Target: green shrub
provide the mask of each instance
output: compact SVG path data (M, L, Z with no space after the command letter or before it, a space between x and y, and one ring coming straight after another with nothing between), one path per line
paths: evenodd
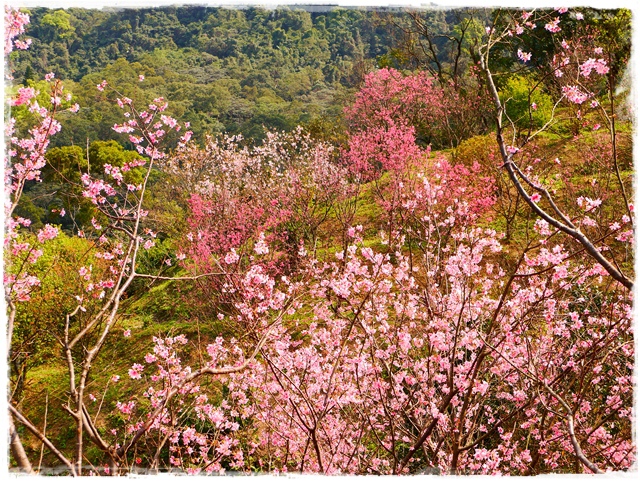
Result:
M522 76L513 76L507 80L506 84L499 95L506 108L506 114L511 122L515 125L517 131L520 132L530 129L538 129L544 125L551 117L553 106L553 102L550 96L545 93L541 90L541 86L535 87L535 83L531 80Z

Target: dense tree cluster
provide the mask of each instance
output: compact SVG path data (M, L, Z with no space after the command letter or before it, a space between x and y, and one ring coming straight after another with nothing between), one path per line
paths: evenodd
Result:
M375 59L387 52L394 38L394 31L384 26L373 11L337 8L309 11L298 9L267 10L255 8L233 10L211 7L186 6L157 9L93 10L75 9L61 10L33 9L26 35L37 40L30 49L19 56L11 56L16 81L27 84L51 71L59 72L79 102L83 107L77 116L60 119L66 128L57 139L52 139L55 145L84 144L87 137L93 141L115 138L110 130L118 115L109 104L97 101L94 86L104 78L115 85L126 95L149 100L161 96L172 99L173 114L191 122L195 134L226 132L259 139L263 136L262 125L291 131L298 124L339 116L346 92L357 85L375 64ZM148 81L141 85L135 81L142 72Z

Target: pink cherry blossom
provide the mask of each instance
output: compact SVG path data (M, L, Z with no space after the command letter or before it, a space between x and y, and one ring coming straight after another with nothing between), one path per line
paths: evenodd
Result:
M581 104L585 102L589 98L589 94L582 92L578 86L563 86L562 89L565 96L570 102L577 104Z
M29 87L23 87L18 89L18 96L11 100L11 105L16 106L22 105L28 102L38 94L33 88Z
M344 111L349 130L342 151L299 130L267 133L262 144L247 147L239 137L209 138L199 145L186 145L190 131L170 154L164 147L170 129L180 130L178 121L164 114L168 103L159 97L144 111L126 97L119 98L125 121L115 125L147 158L81 173L82 195L95 216L87 233L78 232L81 257L73 258L75 247L52 265L46 242L60 234L55 226L29 230L29 221L13 213L27 180L40 180L50 135L60 128L51 116L63 97L59 81L51 81L53 103L42 108L26 91L24 103L37 120L23 135L8 121L9 161L5 257L10 261L4 277L6 302L21 330L9 336L13 353L26 325L51 298L49 286L65 268L77 285L63 285L68 297L61 316L54 317L59 345L52 351L72 373L67 404L77 448L91 443L91 461L108 475L154 460L191 474L243 472L400 475L425 471L491 475L633 469L635 459L632 410L634 357L632 292L552 222L544 221L565 208L571 229L598 241L594 248L626 269L633 244L633 204L626 205L593 165L608 165L607 136L591 135L588 150L581 139L592 121L576 106L601 94L592 87L609 66L589 56L593 45L574 35L569 49L559 45L549 68L567 75L553 78L569 104L561 109L575 116L569 139L590 173L584 182L583 165L554 159L524 132L506 132L520 148L503 141L474 153L486 164L458 161L419 143L422 133L450 132L475 109L491 107L445 86L425 72L411 75L385 68L366 75L352 105ZM161 167L188 196L187 242L176 241L181 278L192 278L186 289L171 281L165 304L183 306L194 319L193 336L165 334L161 325L145 350L134 352L127 385L118 384L120 365L100 343L122 327L122 302L129 293L171 276L161 263L173 257L146 258L160 233L144 182L124 179L143 178ZM525 191L534 192L508 221L514 193L502 171L516 164ZM505 48L520 44L518 23L511 17L495 39ZM527 230L525 244L490 227L511 223ZM529 30L557 15L546 10L523 13ZM6 23L10 32L23 32L26 18L8 10ZM478 132L462 129L446 141L461 147ZM576 441L592 465L576 459ZM536 208L543 194L559 201ZM372 215L362 215L363 197L369 202ZM489 64L482 85L493 80ZM519 51L518 59L528 62L531 54ZM558 16L548 29L560 31ZM215 324L203 330L202 317Z
M144 370L144 366L140 364L136 363L134 363L132 367L128 372L130 377L135 380L137 379L141 379L142 371Z
M233 248L226 254L224 259L226 264L233 264L237 262L240 258L238 254L236 252Z
M254 250L256 254L263 255L268 253L269 252L269 248L265 241L265 237L264 233L260 233L258 238L258 242L254 245Z
M507 150L508 153L513 154L517 153L520 149L514 146L507 146L506 150Z
M608 73L609 69L604 59L597 59L590 58L585 62L580 65L581 75L587 77L591 74L592 70L596 70L599 75L603 75Z
M560 18L556 17L554 20L546 24L545 25L545 29L550 32L553 33L557 33L561 31L561 29L559 26Z
M38 242L42 243L48 240L50 240L58 236L59 232L58 228L55 227L47 223L44 228L39 231L37 235Z
M532 54L530 52L528 53L524 52L520 49L519 48L517 54L519 59L526 63L527 62L531 59Z

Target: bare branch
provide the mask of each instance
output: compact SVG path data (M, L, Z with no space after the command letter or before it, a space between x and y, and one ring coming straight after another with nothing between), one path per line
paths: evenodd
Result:
M555 228L565 233L582 245L590 256L597 262L617 281L631 291L634 285L633 281L613 265L581 231L557 219L548 213L532 200L519 179L515 164L513 160L513 154L508 154L502 133L502 119L504 108L500 100L498 92L493 79L493 75L488 65L490 45L487 45L481 57L481 67L485 74L496 111L496 138L505 167L510 179L523 199L535 213ZM563 214L561 218L567 218Z
M30 461L29 460L14 424L13 417L9 413L9 424L10 446L11 453L19 468L24 472L31 475L36 474L33 469Z
M73 465L53 444L47 437L43 435L37 427L36 427L13 406L14 405L9 404L9 409L12 415L20 422L42 442L46 445L49 450L64 464L69 468L73 476L77 476L77 473ZM29 463L29 468L33 473L33 471Z

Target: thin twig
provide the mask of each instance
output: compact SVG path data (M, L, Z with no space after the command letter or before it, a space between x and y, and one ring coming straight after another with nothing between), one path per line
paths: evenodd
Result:
M47 421L48 409L48 389L46 393L45 404L44 422L43 429L43 436L46 436ZM41 448L39 462L37 471L38 473L41 471L41 467L43 458L44 450L44 443L42 443Z

